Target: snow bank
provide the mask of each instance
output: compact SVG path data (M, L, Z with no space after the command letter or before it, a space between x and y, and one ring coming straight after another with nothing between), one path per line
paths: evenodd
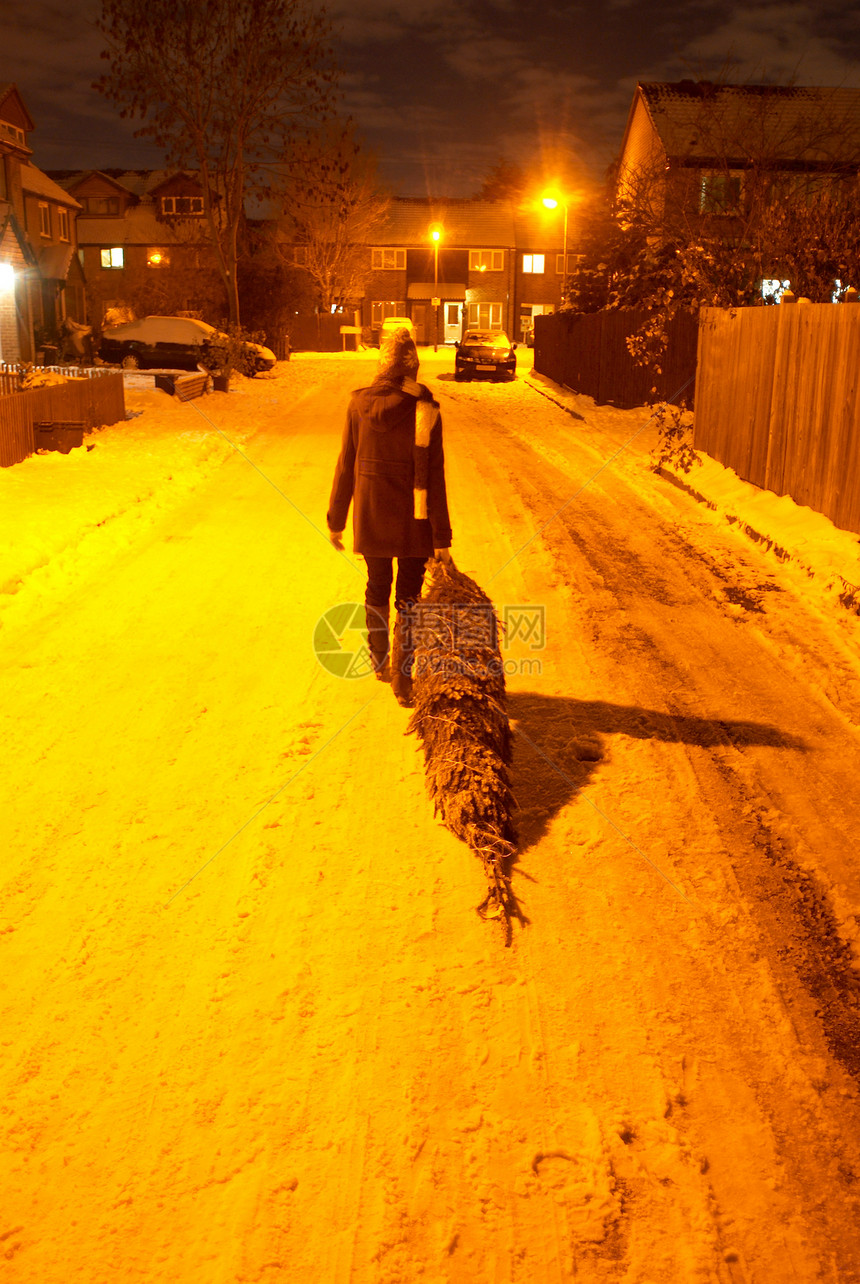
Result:
M12 467L0 469L0 623L26 585L46 594L54 584L85 573L89 562L129 546L144 526L153 525L164 511L176 506L239 446L270 420L282 393L302 384L302 370L286 373L249 379L234 374L229 394L211 394L185 404L154 387L154 377L133 372L125 376L127 420L92 432L72 452L43 451Z
M687 474L664 467L659 474L692 495L779 559L794 564L849 610L860 613L860 539L856 534L837 528L829 518L786 497L754 486L701 451L702 464ZM588 397L555 384L545 376L533 373L529 379L533 387L576 418L607 434L620 448L640 456L644 466L657 437L648 406L623 411L612 406L598 406Z

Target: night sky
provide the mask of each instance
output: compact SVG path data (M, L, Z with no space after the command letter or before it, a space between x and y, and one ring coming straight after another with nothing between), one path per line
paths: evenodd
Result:
M823 0L807 3L748 3L732 7L701 0L612 0L579 4L564 0L333 0L327 8L334 21L346 107L379 157L380 176L400 195L471 196L489 169L502 158L527 166L537 161L546 181L556 177L583 184L600 177L619 147L636 80L717 76L730 57L735 63L728 79L860 87L860 5ZM93 26L99 0L2 0L0 80L16 82L38 127L30 139L40 168L157 167L163 158L153 147L132 138L132 126L115 118L112 108L89 86L100 71L100 38ZM567 174L559 174L560 157L565 158Z

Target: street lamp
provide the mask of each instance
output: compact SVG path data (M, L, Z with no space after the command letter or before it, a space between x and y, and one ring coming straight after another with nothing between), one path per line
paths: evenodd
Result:
M561 203L564 211L563 236L563 264L562 287L562 302L565 298L568 274L567 231L568 225L568 201L550 193L541 198L543 206L549 210L555 210Z
M434 352L438 352L438 311L439 307L438 286L438 261L439 245L443 232L441 225L433 224L428 231L434 246L434 290L432 302L434 309Z

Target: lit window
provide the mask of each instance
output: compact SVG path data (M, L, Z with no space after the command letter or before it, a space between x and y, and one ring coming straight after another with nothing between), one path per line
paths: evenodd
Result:
M58 206L57 214L58 216L58 236L61 241L70 241L69 218L69 214L67 209Z
M148 249L147 254L147 265L156 268L169 266L170 259L169 252L163 248L153 247Z
M699 201L700 213L718 215L730 215L740 212L742 192L742 175L728 172L703 173L700 180Z
M502 330L502 303L497 303L468 304L468 326L473 329Z
M123 247L112 247L110 248L102 248L100 251L101 267L107 269L120 269L124 267L123 256Z
M44 237L51 237L51 231L50 208L47 203L40 202L38 206L40 230L40 235Z
M523 254L523 272L527 274L543 274L545 269L545 256L542 254Z
M372 270L406 270L406 248L389 248L371 248L372 259L371 266Z
M161 200L161 208L162 214L183 215L199 215L204 213L202 196L163 196Z
M504 250L469 250L469 271L502 271L504 266Z

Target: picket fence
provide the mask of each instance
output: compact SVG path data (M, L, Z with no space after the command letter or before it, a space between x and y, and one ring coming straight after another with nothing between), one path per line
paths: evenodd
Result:
M760 488L784 495L829 517L839 528L860 534L860 306L799 303L791 305L727 310L708 308L701 312L699 342L694 445Z

